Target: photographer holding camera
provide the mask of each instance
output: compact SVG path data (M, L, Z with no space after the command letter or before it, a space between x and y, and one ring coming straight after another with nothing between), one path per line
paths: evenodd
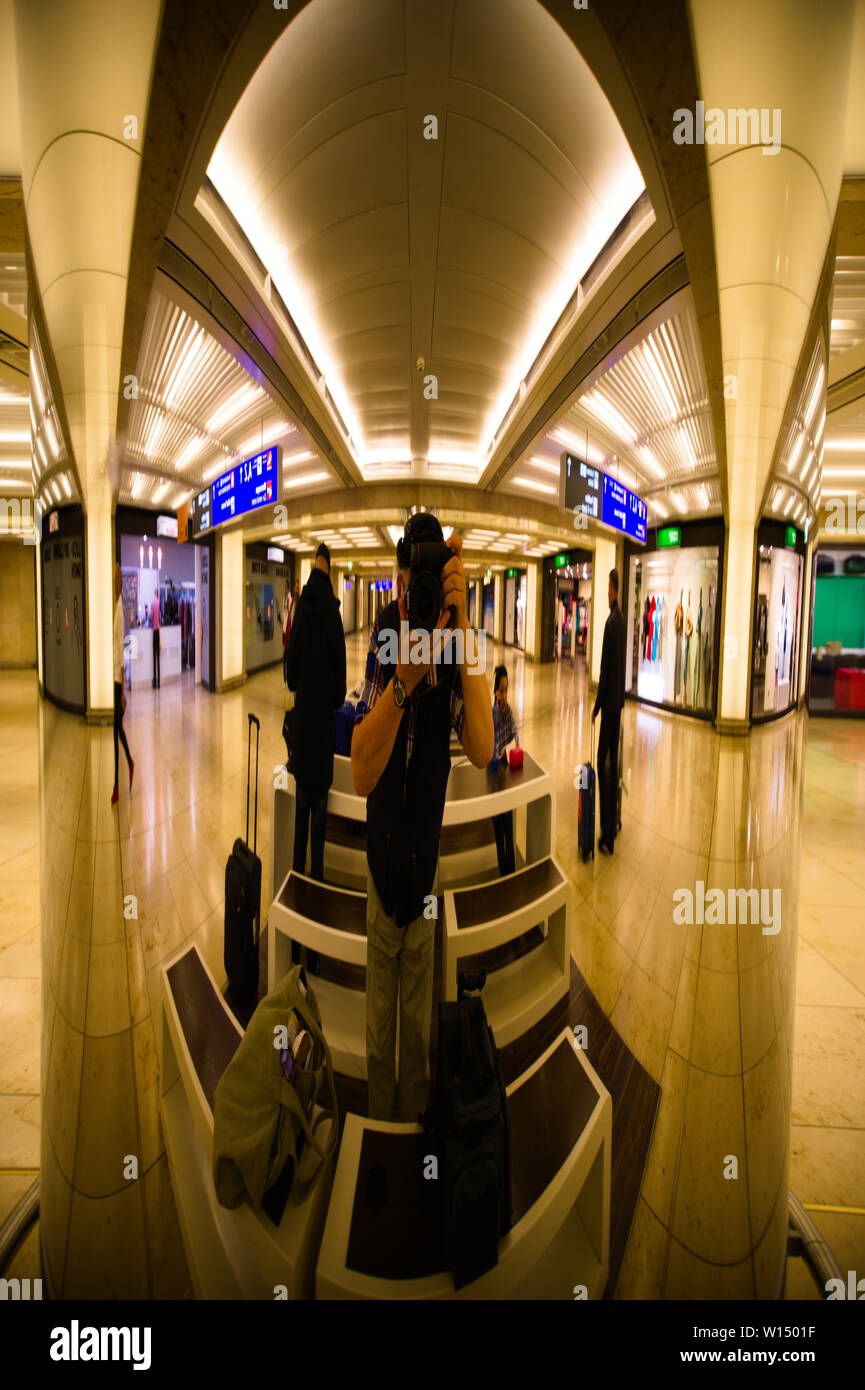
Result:
M434 900L440 835L450 763L450 732L454 728L472 765L484 769L493 756L493 725L488 686L481 666L466 659L468 625L461 539L453 535L446 545L438 520L427 512L411 516L397 548L398 577L397 598L382 610L371 632L362 700L369 709L354 729L351 756L355 791L367 797L368 904L367 909L367 1061L370 1118L391 1120L396 1090L396 1008L400 1007L400 1119L413 1122L426 1107L436 904ZM440 636L448 626L460 640L460 662L436 661L428 642L420 660L407 659L405 632ZM399 659L394 665L384 658L394 654L394 636L399 642ZM412 642L409 656L419 654Z

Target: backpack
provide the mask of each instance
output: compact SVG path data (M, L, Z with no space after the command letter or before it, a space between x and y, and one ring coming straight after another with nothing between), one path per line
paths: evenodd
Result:
M485 974L476 977L460 974L458 1001L440 1001L438 1019L438 1064L435 1094L428 1110L420 1119L425 1129L433 1134L439 1163L439 1188L443 1209L446 1265L452 1271L456 1290L464 1286L498 1264L498 1242L512 1225L510 1137L509 1113L499 1056L480 995L466 995L466 990L483 988Z

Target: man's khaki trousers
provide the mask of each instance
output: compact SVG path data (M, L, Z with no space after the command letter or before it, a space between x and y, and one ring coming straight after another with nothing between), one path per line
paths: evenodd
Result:
M366 1046L370 1118L392 1121L396 1088L396 1037L397 1003L399 999L399 1120L413 1123L427 1106L429 1083L429 1047L434 959L435 920L419 916L402 930L384 911L371 874L368 873L366 997Z

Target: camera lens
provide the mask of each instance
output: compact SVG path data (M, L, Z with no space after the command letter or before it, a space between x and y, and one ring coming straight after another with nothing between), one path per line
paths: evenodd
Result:
M437 623L441 609L441 585L436 575L429 571L422 571L413 576L407 591L407 612L410 626L414 629L423 629L431 632Z

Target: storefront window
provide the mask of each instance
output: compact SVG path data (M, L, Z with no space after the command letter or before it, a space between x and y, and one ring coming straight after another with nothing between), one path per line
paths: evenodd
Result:
M856 551L823 549L817 553L811 652L809 709L818 713L822 711L865 713L865 554Z
M795 705L798 694L798 656L803 564L801 556L794 551L777 546L760 545L758 549L757 604L755 617L752 680L752 717L781 712Z
M714 701L715 677L715 628L718 615L718 546L692 546L645 553L630 558L628 629L626 656L626 688L643 700L700 713L711 713Z

